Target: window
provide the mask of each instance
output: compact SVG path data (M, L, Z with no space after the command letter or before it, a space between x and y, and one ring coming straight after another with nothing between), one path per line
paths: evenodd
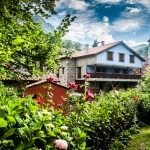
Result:
M124 62L125 54L121 53L119 53L119 62Z
M64 74L65 68L62 68L62 74Z
M81 67L78 67L77 70L77 78L81 78Z
M113 60L113 52L107 52L107 60Z
M58 71L56 74L56 75L59 79L59 68Z
M135 59L134 61L134 55L130 55L130 63L134 63Z

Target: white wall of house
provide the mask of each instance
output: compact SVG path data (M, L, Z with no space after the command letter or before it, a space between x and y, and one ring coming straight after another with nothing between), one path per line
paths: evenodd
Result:
M135 61L134 63L130 63L130 55L135 55L132 52L127 49L124 45L120 44L121 45L118 45L108 50L98 54L96 57L96 64L111 65L117 66L128 67L138 68L142 68L142 60L140 60L136 55L135 57ZM113 56L113 60L112 61L108 60L107 59L107 51L114 52ZM121 53L125 54L125 61L123 62L119 62L119 53Z

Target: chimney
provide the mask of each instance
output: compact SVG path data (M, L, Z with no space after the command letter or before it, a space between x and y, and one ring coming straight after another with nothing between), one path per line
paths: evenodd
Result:
M85 50L88 54L89 47L89 44L85 44Z
M105 45L105 41L101 41L101 46L104 46Z

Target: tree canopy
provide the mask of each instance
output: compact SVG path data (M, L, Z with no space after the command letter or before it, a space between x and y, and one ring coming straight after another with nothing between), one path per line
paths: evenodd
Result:
M62 42L62 38L67 31L68 33L68 27L75 18L68 15L63 19L61 24L57 27L53 33L49 33L47 34L42 31L39 23L35 23L32 19L32 15L40 15L47 18L52 15L56 14L55 7L55 2L59 0L1 0L0 3L0 61L0 79L4 79L9 77L11 78L17 76L17 78L20 74L24 75L28 75L25 73L28 72L31 76L37 74L39 75L41 72L40 67L37 66L37 61L41 66L45 66L49 69L53 69L59 66L60 62L59 59L63 52L61 49Z
M96 40L98 39L94 40L92 47L97 47L100 42L99 42Z

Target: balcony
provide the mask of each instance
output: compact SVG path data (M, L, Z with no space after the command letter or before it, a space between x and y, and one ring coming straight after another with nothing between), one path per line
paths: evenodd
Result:
M90 73L90 78L103 78L118 79L141 79L141 75L136 75L122 74L113 73L115 74L101 73L103 72L99 73Z

